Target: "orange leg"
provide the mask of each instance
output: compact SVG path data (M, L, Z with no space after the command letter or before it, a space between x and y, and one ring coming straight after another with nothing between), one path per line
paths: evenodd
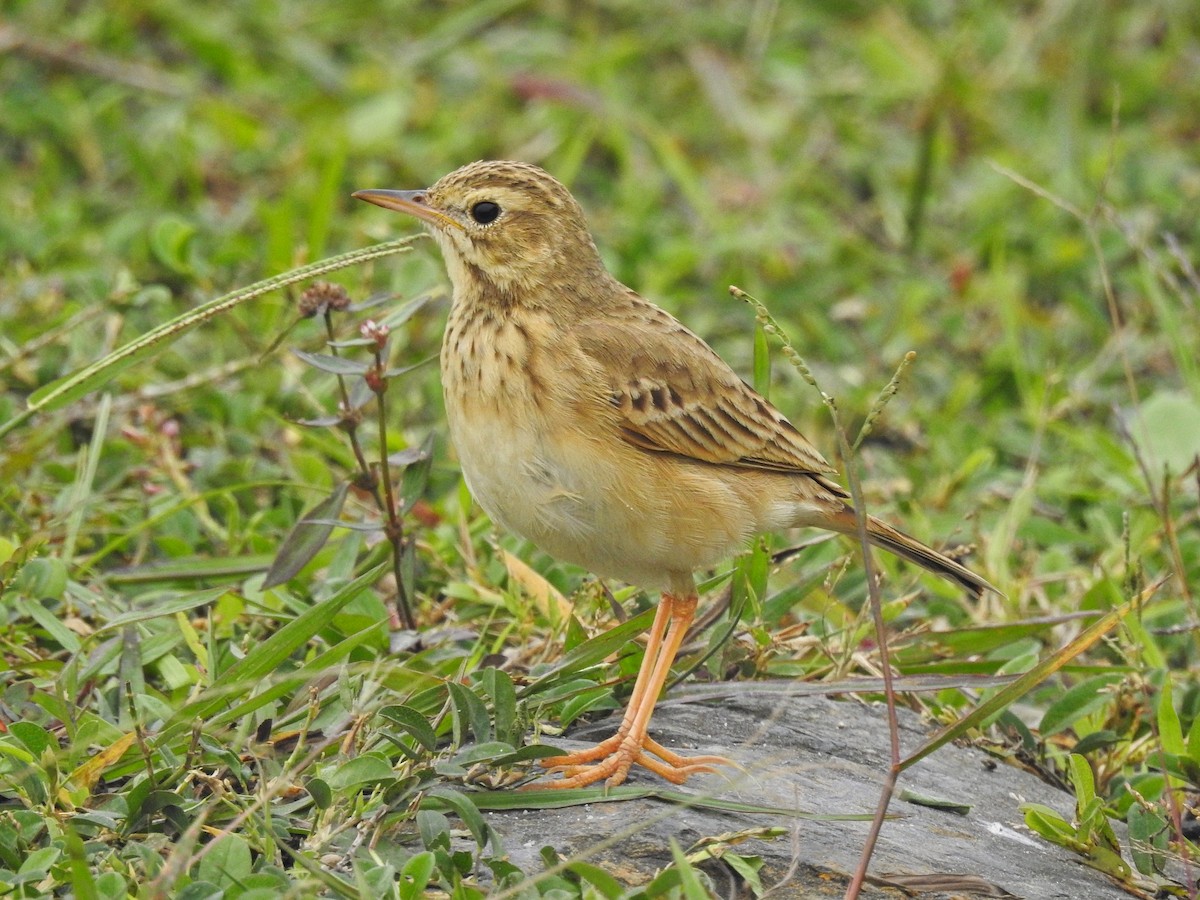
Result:
M534 786L549 788L573 788L586 786L602 779L611 787L623 783L632 764L637 763L676 784L682 784L692 773L713 771L712 765L735 765L732 761L720 756L681 757L648 737L648 725L658 698L669 675L671 666L694 616L697 600L695 593L685 597L664 593L648 638L645 654L622 722L614 735L592 748L563 756L546 758L541 764L566 777Z

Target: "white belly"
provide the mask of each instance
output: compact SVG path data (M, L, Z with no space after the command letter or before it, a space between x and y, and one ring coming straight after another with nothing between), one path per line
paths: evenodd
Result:
M450 416L450 429L465 479L476 501L496 523L530 540L555 557L586 566L593 564L586 547L594 546L605 524L611 527L615 512L620 511L611 509L617 492L612 490L615 474L596 462L595 454L565 452L560 441L549 442L528 417L519 427L506 417L502 420L477 408L469 421L454 421L460 417Z

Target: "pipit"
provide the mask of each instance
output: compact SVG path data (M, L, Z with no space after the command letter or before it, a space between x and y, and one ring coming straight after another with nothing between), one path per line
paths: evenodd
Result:
M449 428L469 489L492 519L553 555L596 573L663 593L632 694L617 734L590 749L542 761L563 778L547 783L560 788L622 783L634 762L677 784L728 759L713 756L681 757L648 737L648 721L698 604L693 572L739 552L757 533L806 526L853 534L857 519L833 468L778 410L742 380L701 338L608 273L590 235L582 209L564 186L540 168L519 162L483 161L457 169L424 191L360 190L352 196L423 220L441 249L453 287L453 302L439 359ZM992 587L968 568L871 516L866 527L872 543L977 593Z

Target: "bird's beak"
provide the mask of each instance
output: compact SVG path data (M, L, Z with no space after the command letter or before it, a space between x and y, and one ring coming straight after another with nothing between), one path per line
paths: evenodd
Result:
M352 197L369 202L384 208L409 214L433 225L441 227L449 226L463 230L463 226L459 222L428 205L425 191L406 191L379 189L366 189L353 192Z

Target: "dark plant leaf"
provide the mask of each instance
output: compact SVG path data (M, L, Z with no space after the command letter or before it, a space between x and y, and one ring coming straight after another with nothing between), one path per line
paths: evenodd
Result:
M350 389L349 405L352 410L360 409L376 396L374 392L370 389L365 380L360 378L354 381Z
M775 806L728 800L671 788L635 785L622 785L610 788L602 784L581 788L555 788L551 782L538 784L536 790L482 791L472 793L472 799L480 810L510 810L517 809L542 810L600 803L621 802L635 799L652 798L677 805L702 809L757 815L766 815L817 821L868 822L872 817L870 813L851 814L808 812L793 807Z
M420 295L401 306L382 318L381 323L394 330L407 321L434 298L438 293L431 292Z
M414 463L422 461L429 457L428 448L428 441L424 445L417 447L410 447L392 454L388 458L389 464L396 468L408 466Z
M394 300L398 299L401 295L395 292L387 291L374 294L357 303L354 303L347 307L347 311L352 312L359 312L364 311Z
M973 805L965 802L925 795L903 788L898 794L900 800L919 805L963 815L968 815Z
M295 424L312 427L330 427L339 424L343 419L339 416L326 416L310 419L290 419Z
M345 481L336 486L331 495L315 507L295 525L282 544L263 583L263 590L285 583L297 574L316 554L326 542L343 507L349 485Z
M1107 749L1118 744L1124 739L1116 731L1109 729L1103 729L1090 733L1078 741L1072 751L1086 756L1094 751Z
M330 529L335 528L343 528L349 530L372 533L382 530L382 526L378 523L364 522L349 522L334 518L313 518L305 517L299 524L303 525L326 526Z
M370 367L369 363L357 360L323 354L319 354L293 349L293 353L303 361L320 370L338 375L364 375Z
M995 898L1013 898L1017 896L979 876L964 874L954 874L931 873L914 875L902 874L886 874L878 876L868 876L868 881L875 885L895 888L908 892L931 893L969 893L975 896Z
M417 501L424 493L432 465L433 455L433 436L429 435L421 445L418 451L419 457L406 467L401 482L401 513L404 514L410 511Z
M389 369L385 372L385 377L391 379L399 377L426 365L436 359L436 356L430 356L416 363L404 367Z

